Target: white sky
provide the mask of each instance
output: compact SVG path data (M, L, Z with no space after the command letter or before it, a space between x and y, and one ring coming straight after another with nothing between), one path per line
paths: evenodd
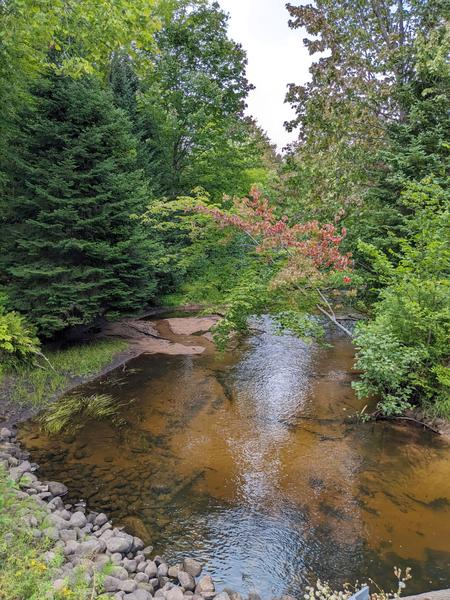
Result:
M289 15L285 7L287 0L219 0L221 7L230 14L229 27L230 37L241 44L247 53L248 59L247 75L249 80L257 88L249 94L247 112L255 117L261 126L280 150L290 141L296 138L295 134L290 134L283 128L283 123L291 118L292 112L289 106L284 101L288 83L304 83L309 77L308 69L312 60L301 42L304 36L302 30L291 30L287 23Z

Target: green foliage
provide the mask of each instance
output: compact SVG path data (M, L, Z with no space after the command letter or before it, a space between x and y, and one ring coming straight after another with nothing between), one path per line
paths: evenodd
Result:
M414 215L407 219L410 238L398 240L402 252L394 256L396 263L389 263L385 255L373 247L368 247L374 266L380 273L386 286L380 293L373 321L360 326L356 338L357 352L357 367L363 370L362 381L355 386L360 396L376 395L381 398L381 408L388 414L400 413L408 403L428 406L441 405L439 412L445 412L450 389L445 363L449 358L448 342L450 331L450 231L449 194L430 178L419 183L410 183L402 196L403 203L410 208L414 207Z
M34 365L20 365L12 372L5 369L4 378L0 386L0 392L6 395L19 404L41 406L46 404L50 398L63 390L72 382L79 382L80 378L87 378L100 372L104 367L110 363L117 354L127 349L128 344L120 340L103 340L85 344L73 346L66 349L46 352L49 364L43 360Z
M217 3L204 0L183 0L175 3L174 11L163 22L163 26L156 36L159 52L154 55L154 68L143 79L136 99L137 109L134 114L137 133L140 139L139 158L156 197L165 196L172 198L184 194L189 194L194 187L203 186L215 200L221 200L223 194L245 194L251 183L252 170L264 167L263 152L271 153L267 138L251 119L244 118L242 113L250 86L245 75L246 59L244 50L227 36L227 17ZM119 101L122 105L125 97L129 97L129 84L121 92ZM128 80L133 79L133 73L128 71Z
M4 304L4 300L0 295L0 376L8 368L12 368L16 365L25 364L33 361L34 357L39 353L39 342L32 327L29 326L23 316L16 312L7 312Z
M130 219L130 214L143 208L148 198L146 183L136 165L136 149L129 122L123 112L113 106L110 94L102 90L96 80L89 78L74 80L59 76L50 76L40 82L34 91L36 108L24 114L17 152L11 158L8 193L4 203L1 271L12 308L26 314L29 320L36 325L41 336L51 336L56 332L78 325L89 323L102 316L111 316L138 308L150 299L156 284L148 264L149 245L143 240L138 224Z

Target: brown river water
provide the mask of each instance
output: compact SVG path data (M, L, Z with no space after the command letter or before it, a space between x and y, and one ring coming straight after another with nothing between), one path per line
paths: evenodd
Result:
M90 420L75 434L44 435L35 422L28 422L21 428L20 438L40 467L40 477L64 482L70 488L70 500L85 499L91 509L106 511L117 524L123 524L172 563L187 555L202 560L220 589L225 585L242 592L257 591L265 598L283 593L301 594L308 583L319 577L335 584L371 577L381 586L394 587L393 566L412 567L413 579L406 588L410 593L450 587L450 444L417 428L385 424L348 424L344 419L364 407L351 390L353 349L348 341L336 334L329 339L333 347L319 348L288 335L278 336L273 333L268 318L257 325L265 331L253 333L238 350L221 357L210 351L200 356L143 355L82 389L83 393L107 392L124 405L119 412L124 421L119 425Z

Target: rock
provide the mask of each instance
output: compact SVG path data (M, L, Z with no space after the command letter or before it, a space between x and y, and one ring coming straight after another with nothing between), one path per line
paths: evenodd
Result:
M178 587L173 587L173 588L166 592L165 595L166 600L183 600L183 591Z
M137 589L137 585L135 581L131 579L128 579L121 582L121 590L127 593L133 592Z
M190 591L194 590L195 586L195 580L193 576L184 571L179 571L178 576L178 580L183 588L186 590ZM223 598L223 600L229 600L229 598Z
M146 546L142 551L142 555L143 553L146 557L151 555L153 551L153 546Z
M167 577L168 571L168 565L164 563L160 563L157 570L157 576L160 577Z
M47 487L48 485L48 490L52 495L56 497L60 497L66 495L68 491L68 489L63 483L51 481L46 483Z
M176 579L180 570L180 567L177 565L173 565L175 566L170 566L168 570L168 576L171 578Z
M122 582L121 580L111 576L105 576L103 583L103 585L105 592L113 592L122 591L121 584L122 586Z
M195 589L195 593L198 594L202 594L206 592L214 592L215 590L215 586L211 576L207 575L204 575L199 581Z
M133 548L135 552L142 551L140 550L144 549L145 544L144 543L139 537L135 536L133 538Z
M77 535L76 531L67 529L61 529L59 532L59 538L65 542L72 541L76 541L77 537Z
M261 598L259 594L255 592L250 592L248 596L248 600L261 600Z
M125 599L128 600L152 600L152 596L151 595L148 591L142 589L138 589L133 592L133 593L125 595Z
M230 600L244 600L242 595L238 592L231 591L225 590L223 591L227 591L228 594L230 598Z
M221 593L217 594L214 598L214 600L218 599L219 600L230 600L230 597L227 592L223 591Z
M18 482L24 474L32 471L32 467L30 462L28 461L24 461L21 463L16 467L11 468L9 472L10 477L14 482Z
M108 518L107 517L104 513L101 513L97 515L94 520L94 525L101 527L108 522Z
M156 577L158 573L158 568L155 562L153 561L148 561L147 565L144 571L145 573L150 579Z
M0 430L0 439L3 440L7 441L8 440L14 435L12 433L8 428L4 427Z
M108 551L112 553L118 553L125 554L129 551L132 546L132 539L127 539L132 536L124 537L113 536L106 540L106 546Z
M125 580L127 579L129 575L127 570L123 567L118 565L111 568L111 575L116 578L121 580Z
M202 570L202 564L196 560L191 558L186 558L183 562L183 570L187 573L193 577L195 577L199 576Z
M55 527L48 527L42 530L42 534L46 537L56 542L59 538L59 533L57 528Z
M138 572L135 577L135 581L138 583L148 583L149 581L149 576L142 572Z
M77 527L82 528L86 525L87 521L86 516L80 511L76 511L78 512L73 513L70 519L70 525L74 527Z
M286 594L280 597L280 600L297 600L296 598L290 595Z
M77 555L86 556L90 556L104 552L106 548L105 543L100 540L93 539L89 539L89 540L81 542L78 546L75 552Z
M112 553L110 557L111 563L115 565L120 565L122 561L122 555L119 553Z
M79 544L77 541L72 540L68 540L65 545L64 551L64 555L68 556L74 554L75 554Z
M136 560L132 559L131 560L126 558L123 561L123 565L126 570L130 573L132 573L136 572L137 563Z
M156 555L153 560L158 566L166 561L161 557L162 556ZM145 550L144 553L145 555Z

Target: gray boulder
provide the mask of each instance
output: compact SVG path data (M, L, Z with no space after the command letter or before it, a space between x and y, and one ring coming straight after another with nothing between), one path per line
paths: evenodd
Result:
M73 513L70 519L70 525L74 527L77 527L82 528L87 524L87 520L85 514L80 511L76 511L78 512Z
M49 481L51 482L46 482L47 487L48 485L48 490L52 495L56 497L60 497L66 495L68 491L68 488L63 484L59 482Z
M186 558L183 562L183 570L193 577L195 577L199 576L202 570L202 564L198 561L194 559L190 558Z
M183 591L178 587L173 587L173 588L166 592L165 595L166 600L183 600Z
M195 593L200 594L212 592L216 591L215 590L215 586L213 581L210 575L204 575L199 581L195 589Z
M121 586L122 582L121 580L111 576L105 576L103 583L103 585L105 592L113 592L122 591L122 590Z
M131 539L123 537L111 536L106 541L106 546L108 551L112 553L117 553L126 554L131 549L132 543L132 537Z
M195 586L195 580L193 576L184 571L179 571L178 576L178 582L179 580L181 586L187 590L191 591L194 590ZM224 599L222 600L226 600L228 599Z

